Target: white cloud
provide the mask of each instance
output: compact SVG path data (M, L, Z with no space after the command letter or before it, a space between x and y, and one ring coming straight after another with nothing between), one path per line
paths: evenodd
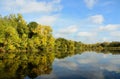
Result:
M57 20L58 16L59 15L53 15L49 16L43 16L35 21L37 21L37 22L41 24L50 25L55 24L53 23Z
M100 26L99 29L101 31L113 31L118 29L119 27L120 29L120 25L118 24L109 24L105 26Z
M22 13L26 13L41 12L50 12L62 10L60 9L62 8L60 4L60 0L51 0L51 2L42 1L32 0L19 0L21 1L17 0L5 0L7 1L2 1L1 5L3 6L1 8L5 10L6 11L20 13L18 12Z
M55 33L54 34L55 37L58 38L60 37L68 39L75 40L74 38L73 38L78 30L78 27L76 25L73 25L69 26L67 28L63 27L64 28L60 29Z
M69 34L77 32L78 29L76 25L72 25L66 28L60 29L59 33L64 34Z
M66 35L64 34L59 33L55 33L54 36L56 38L57 38L61 37L66 38Z
M113 31L115 32L111 32L110 35L112 36L119 37L120 39L120 31Z
M88 8L91 9L94 7L97 2L97 0L84 0L85 3Z
M63 60L61 62L60 60L57 64L58 66L67 68L68 69L73 70L77 70L78 68L77 64L76 63Z
M80 32L79 31L78 36L88 37L92 37L97 35L97 33L89 32Z
M103 37L102 39L103 43L105 41L109 41L107 37Z
M114 4L114 1L107 1L102 4L104 6L110 6Z
M93 23L98 24L102 24L104 20L104 17L102 15L98 14L98 15L91 16L88 18L90 22L91 21Z

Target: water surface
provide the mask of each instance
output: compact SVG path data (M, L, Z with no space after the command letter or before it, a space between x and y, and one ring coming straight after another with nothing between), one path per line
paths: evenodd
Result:
M63 59L58 59L56 58L53 63L53 69L51 73L47 75L38 76L36 79L120 79L120 55L112 55L111 53L107 54L102 53L90 52L83 52L85 53L75 55L70 57L67 57Z
M77 53L73 52L58 52L54 53L53 52L49 53L14 53L0 54L0 79L120 79L120 52L115 53L111 52L98 52L100 53L94 52L81 52Z

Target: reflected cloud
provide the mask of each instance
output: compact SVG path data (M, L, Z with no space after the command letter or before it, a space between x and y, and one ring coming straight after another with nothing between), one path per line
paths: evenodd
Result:
M72 62L63 60L62 61L58 61L57 64L59 67L62 67L66 68L70 70L77 70L78 68L78 67L77 63Z
M107 79L104 77L111 77L110 79L114 77L113 75L109 75L113 73L116 74L118 73L119 75L120 69L120 64L117 62L120 62L120 55L105 54L101 53L89 52L84 52L86 53L82 53L81 55L76 55L70 58L70 57L60 60L58 59L55 60L55 64L57 64L55 66L60 69L63 69L61 70L57 70L57 72L64 72L65 75L61 75L63 76L67 75L67 76L75 75L73 76L78 76L80 77L76 79L82 78L80 79ZM55 71L54 69L53 71ZM66 77L68 78L70 77ZM108 73L110 74L107 74ZM59 74L58 75L59 77Z
M45 75L39 76L36 78L34 79L58 79L57 75L53 73L49 74L51 75Z
M94 68L99 68L97 69L101 68L99 69L104 70L111 71L120 72L120 64L117 62L120 62L120 54L118 57L118 55L114 55L108 54L107 55L103 54L99 54L95 53L97 54L93 53L89 53L92 55L87 56L87 53L85 54L80 55L79 59L77 56L76 60L77 59L76 61L81 65L84 64L85 66L85 64L89 65ZM99 56L100 57L97 56L98 54Z

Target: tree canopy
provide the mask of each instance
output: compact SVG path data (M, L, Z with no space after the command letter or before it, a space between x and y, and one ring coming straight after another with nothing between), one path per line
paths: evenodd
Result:
M21 14L16 14L18 15L12 14L11 15L2 17L0 17L0 48L6 50L43 50L43 48L54 48L54 40L55 40L52 34L52 30L50 26L41 25L35 22L31 22L27 24L27 23L23 18Z

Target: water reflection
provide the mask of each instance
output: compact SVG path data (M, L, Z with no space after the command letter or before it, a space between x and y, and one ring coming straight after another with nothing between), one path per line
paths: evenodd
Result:
M25 54L21 53L11 53L7 54L1 54L0 57L1 55L0 66L0 79L24 79L24 77L28 76L30 78L35 78L39 75L44 74L50 74L52 70L52 64L54 60L54 53L40 53L42 54L36 53L23 53Z
M29 53L1 53L0 56L0 79L120 79L120 58L119 51L101 51L93 52L75 51L55 51L55 54L52 50L52 52L47 52Z
M80 54L82 55L76 55L71 58L71 57L66 58L61 60L56 60L54 63L55 68L54 70L56 71L52 72L55 73L58 77L58 79L119 79L120 77L120 63L118 62L114 63L116 62L113 62L117 60L120 61L120 55L116 55L108 54L106 55L102 53L88 52L84 53ZM59 74L60 71L61 73L64 72L64 75ZM57 70L58 69L63 69L61 70Z

